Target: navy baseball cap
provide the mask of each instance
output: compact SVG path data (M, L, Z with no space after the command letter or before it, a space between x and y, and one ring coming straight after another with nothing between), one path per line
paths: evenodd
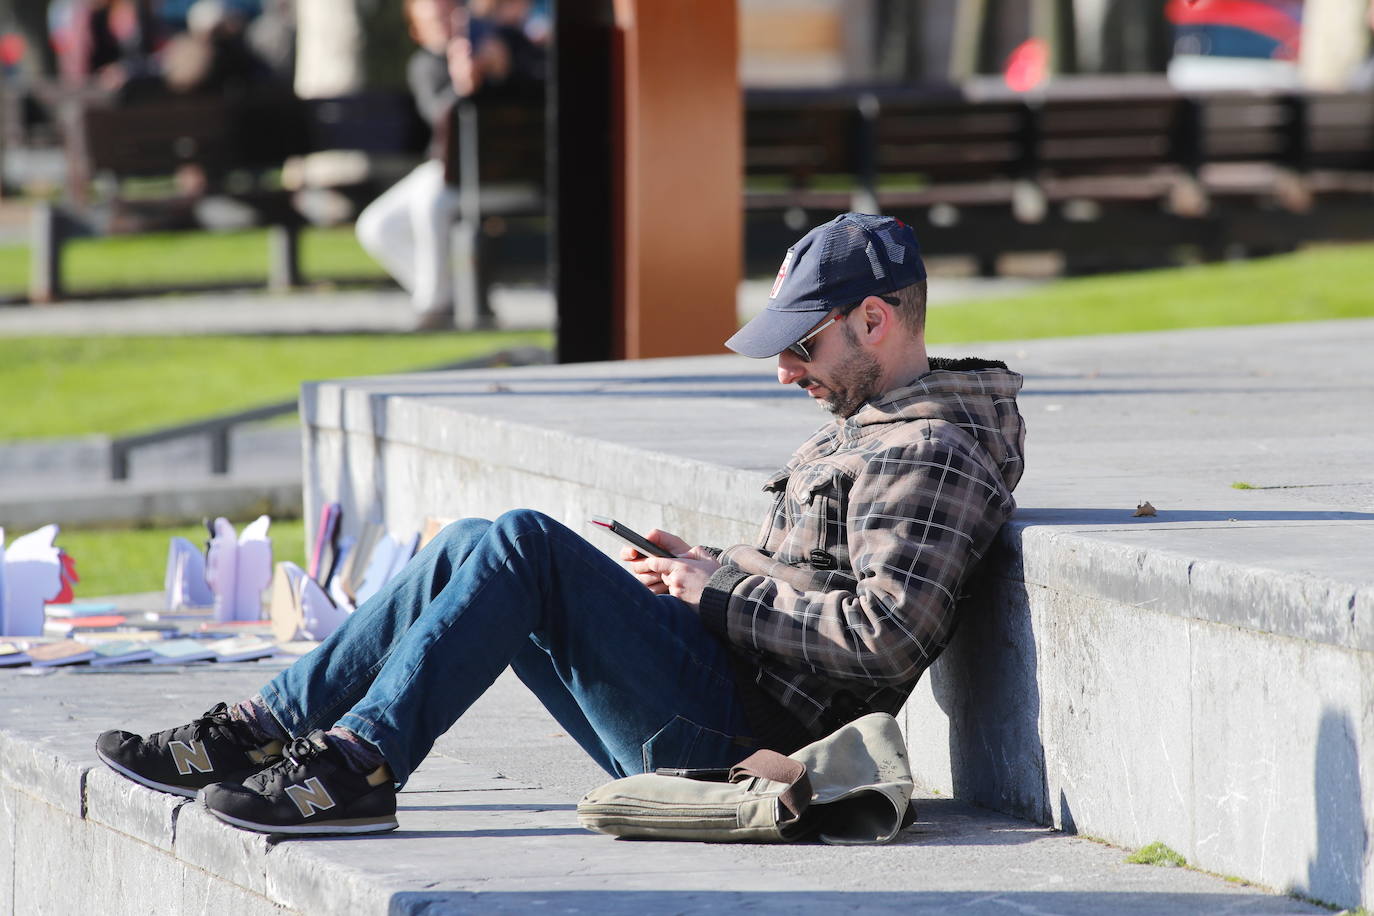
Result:
M917 241L911 228L896 218L850 212L811 230L787 252L772 288L767 308L726 341L726 346L743 355L756 358L774 357L800 338L834 308L856 304L870 295L887 295L927 278Z

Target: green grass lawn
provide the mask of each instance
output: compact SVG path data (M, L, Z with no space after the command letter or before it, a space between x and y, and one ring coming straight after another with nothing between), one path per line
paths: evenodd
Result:
M0 412L0 441L97 433L126 434L296 397L302 381L413 370L469 358L517 345L552 345L552 336L545 332L484 332L425 335L372 335L245 337L75 337L0 338L0 388L23 393Z
M80 580L73 590L77 599L162 590L169 540L173 536L184 537L201 546L208 537L204 526L194 525L168 528L61 530L55 542L75 559ZM305 566L304 523L299 520L274 520L268 532L272 542L274 563L289 560ZM238 528L251 519L235 521Z
M0 339L0 382L9 392L23 392L0 415L0 439L130 432L295 396L302 380L381 373L424 367L522 343L551 344L550 334L483 334L408 336L152 338L56 338ZM1374 244L1325 247L1263 260L1057 281L1025 295L933 309L930 324L932 344L1374 316ZM160 589L169 537L175 533L201 542L203 530L192 527L181 529L64 531L57 541L78 559L82 597ZM288 520L272 526L275 558L303 561L302 523ZM345 239L330 242L342 268L351 264ZM8 254L0 248L0 278L5 275ZM243 257L248 258L257 242L244 242ZM185 236L186 245L208 236ZM218 263L232 261L221 248Z
M68 290L75 293L111 289L242 282L266 282L268 270L267 230L257 229L241 231L168 233L71 240L64 249L64 281ZM385 280L386 274L358 245L351 226L307 229L302 232L300 253L302 273L307 280ZM29 252L26 246L0 246L0 295L23 294L28 284Z
M1059 280L1027 294L932 309L928 324L931 343L1014 339L1364 317L1374 316L1374 244L1323 247L1270 258L1172 269Z

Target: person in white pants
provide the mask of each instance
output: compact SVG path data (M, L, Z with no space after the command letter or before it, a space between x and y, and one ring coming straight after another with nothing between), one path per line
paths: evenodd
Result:
M356 233L361 244L409 294L416 313L416 329L440 329L453 326L454 285L451 258L450 231L458 212L458 191L445 182L444 163L437 159L428 159L377 198L363 210L356 222Z
M451 230L459 208L458 190L446 182L444 160L432 156L362 210L355 224L359 242L411 296L418 331L444 329L453 327L455 286L451 253ZM452 108L459 98L471 96L485 85L499 84L512 76L512 51L506 36L469 17L467 11L453 0L406 0L405 9L411 35L419 46L408 62L407 79L421 114L433 125L451 116ZM491 324L492 315L477 315L478 324Z

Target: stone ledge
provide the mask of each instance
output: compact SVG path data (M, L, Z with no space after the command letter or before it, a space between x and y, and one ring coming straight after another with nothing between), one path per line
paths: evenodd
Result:
M1136 846L1164 837L1202 866L1349 905L1374 903L1374 776L1353 761L1374 759L1374 483L1368 472L1369 441L1343 432L1368 427L1358 405L1374 402L1374 381L1345 372L1374 344L1374 321L1359 321L1007 344L970 348L1025 371L1029 470L1018 492L1019 510L952 646L923 682L906 711L913 756L928 784L1003 810ZM398 531L416 528L425 516L495 515L514 506L536 507L579 529L591 514L613 514L635 527L663 526L705 544L750 541L767 502L756 487L818 423L814 408L773 384L768 367L733 356L320 383L305 389L307 520L325 499L343 501L345 528L374 515ZM1156 504L1158 516L1132 519L1131 510L1144 498ZM1264 827L1277 819L1300 827L1276 834Z

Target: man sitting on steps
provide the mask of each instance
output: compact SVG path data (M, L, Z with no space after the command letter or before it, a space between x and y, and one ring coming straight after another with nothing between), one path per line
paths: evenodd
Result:
M1024 429L1014 400L1023 380L999 361L928 359L924 339L925 271L913 231L896 219L849 213L812 230L787 252L765 310L726 343L747 357L776 357L780 384L796 384L833 415L765 485L775 498L757 544L710 549L658 530L648 537L677 556L660 559L622 550L627 569L551 518L529 510L457 522L435 537L384 590L363 604L335 633L248 699L216 707L189 724L145 737L109 730L96 741L100 758L123 775L159 790L200 797L215 816L242 829L289 834L365 833L396 828L396 795L439 738L509 665L574 739L612 776L673 767L729 767L760 747L788 753L869 711L896 712L953 633L960 587L1015 506L1011 491L1021 476Z

